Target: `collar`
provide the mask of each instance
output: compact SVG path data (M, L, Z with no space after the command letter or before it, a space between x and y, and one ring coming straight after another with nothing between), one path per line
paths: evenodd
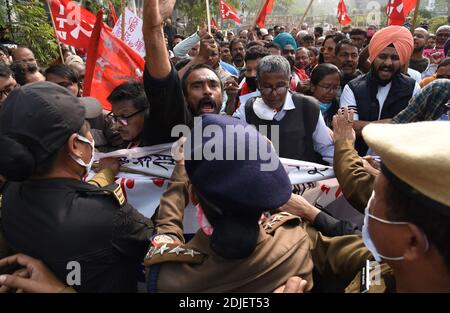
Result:
M280 111L279 112L271 108L265 104L263 99L259 96L255 101L253 107L253 109L258 118L265 120L272 120L274 119L276 115L281 113L284 111L295 110L295 106L292 97L292 95L289 91L286 96L285 101ZM284 115L286 113L285 112L282 114Z

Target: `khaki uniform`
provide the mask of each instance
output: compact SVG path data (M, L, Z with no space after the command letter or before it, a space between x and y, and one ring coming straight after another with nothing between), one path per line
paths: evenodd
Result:
M346 140L340 140L335 143L334 156L334 171L343 193L345 197L352 206L360 212L363 213L369 199L373 190L373 186L375 177L369 173L364 169L362 161L357 152L350 141Z
M300 218L284 212L274 215L260 226L260 232L256 248L251 256L243 259L224 259L213 252L209 246L209 239L200 229L188 244L160 244L156 247L151 248L145 259L145 266L151 266L160 265L157 281L157 292L270 292L286 282L290 276L300 276L308 281L307 289L312 289L312 272L313 266L310 250L308 236L302 227ZM187 183L187 177L182 166L177 165L172 176L172 182L168 189L161 198L161 205L155 221L158 234L173 234L183 243L181 220L183 216L183 210L189 199L186 191Z
M147 267L159 266L156 286L157 292L271 292L279 286L284 284L290 276L300 276L308 281L307 291L312 287L311 277L312 263L321 278L322 284L333 287L324 291L361 292L361 271L366 264L366 260L374 260L359 235L326 237L309 225L298 218L287 213L275 214L261 225L258 244L252 256L241 260L226 260L216 255L209 247L209 239L200 229L189 243L184 244L182 223L183 213L180 209L185 207L189 201L187 189L189 182L183 166L176 165L171 179L172 183L161 198L161 206L155 217L156 234L169 234L179 239L179 243L161 243L156 246L152 246L147 254L144 262ZM385 264L381 264L381 285L370 288L370 292L389 292L395 290L392 270Z

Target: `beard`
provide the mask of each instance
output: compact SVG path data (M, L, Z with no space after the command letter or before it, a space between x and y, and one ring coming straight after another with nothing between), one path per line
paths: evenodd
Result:
M295 57L291 55L290 55L286 57L285 57L288 61L290 65L291 73L294 69L295 63Z
M372 63L371 68L375 78L378 85L385 86L391 82L395 76L400 74L401 72L400 67L396 72L395 69L393 66L383 66L385 65L380 66L376 71ZM378 71L382 71L380 70L390 70L392 73L391 77L388 79L384 79L384 80L379 77Z
M197 104L198 105L190 105L188 106L189 110L193 116L199 116L205 113L217 114L219 113L221 108L221 104L217 104L217 102L210 96L205 96L199 100Z
M240 54L236 54L232 59L233 62L235 63L239 63L243 62L244 58L244 56Z
M424 50L425 46L425 45L418 47L414 47L414 48L413 52L417 53L418 52L422 52Z

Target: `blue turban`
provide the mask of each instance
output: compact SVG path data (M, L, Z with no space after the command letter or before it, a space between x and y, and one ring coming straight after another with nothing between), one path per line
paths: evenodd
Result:
M273 39L273 43L277 45L282 49L284 49L286 45L291 45L295 50L297 49L297 45L296 41L293 36L290 33L284 32L279 34Z

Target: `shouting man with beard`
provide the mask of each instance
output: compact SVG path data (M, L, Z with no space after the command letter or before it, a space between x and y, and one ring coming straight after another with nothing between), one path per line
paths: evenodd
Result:
M405 28L401 26L389 26L375 33L369 45L369 54L371 62L371 67L369 72L349 82L345 87L340 99L340 107L348 107L354 110L354 117L353 128L358 136L355 147L360 155L366 155L368 148L361 137L362 129L371 122L384 123L389 123L393 117L405 108L413 95L420 91L419 85L411 78L401 73L401 67L406 64L411 56L414 47L413 38L410 32Z
M146 67L144 71L144 87L150 104L149 119L145 122L143 131L144 145L153 145L172 142L176 139L170 136L174 125L184 125L193 126L193 117L206 113L219 113L222 105L223 86L217 73L209 66L205 64L198 64L188 67L180 81L177 71L170 62L168 52L165 48L164 42L163 23L164 19L171 16L175 1L150 0L145 1L143 31L146 49ZM217 51L214 40L203 43L209 52ZM199 55L203 55L202 50ZM200 50L205 47L201 46Z

